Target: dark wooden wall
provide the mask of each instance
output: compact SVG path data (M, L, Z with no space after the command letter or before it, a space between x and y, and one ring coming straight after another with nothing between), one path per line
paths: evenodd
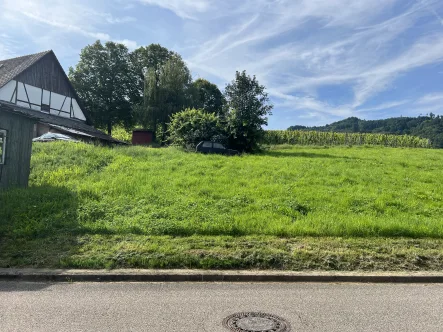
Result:
M63 68L61 67L53 54L49 53L29 68L17 76L15 79L21 82L63 95L74 98L76 97L74 92L70 85L70 84L64 73Z
M0 189L11 187L26 187L28 183L30 171L30 162L31 158L34 121L26 117L9 112L2 111L0 107L0 129L5 129L7 133L5 153L5 164L0 166Z

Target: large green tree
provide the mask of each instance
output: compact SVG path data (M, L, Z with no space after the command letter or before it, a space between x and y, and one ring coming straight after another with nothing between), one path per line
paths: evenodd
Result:
M269 99L264 86L259 84L255 76L251 77L244 72L236 72L236 76L234 80L226 86L225 93L228 109L227 119L228 125L229 142L231 147L244 151L250 152L258 148L258 144L264 133L263 126L267 125L267 116L271 114L273 106L269 103Z
M133 72L135 73L135 82L137 86L139 99L134 103L138 104L142 104L143 93L144 89L144 81L146 73L144 75L144 67L148 70L153 70L158 78L160 71L161 67L172 57L177 55L175 52L171 51L164 47L159 44L151 44L147 46L143 46L136 49L130 53L130 60Z
M148 70L145 79L145 112L146 125L156 133L159 125L163 134L161 139L164 139L167 124L170 120L170 116L192 105L192 77L188 68L180 56L174 55L160 67L158 71L152 68Z
M112 127L117 124L122 124L126 126L130 126L132 122L132 106L131 101L135 99L137 95L136 87L134 80L134 75L129 60L129 52L125 45L112 42L107 42L103 45L100 41L96 41L93 45L89 45L82 49L79 63L74 67L69 68L69 78L82 100L92 119L93 124L98 127L106 127L109 135L112 133Z
M212 113L218 115L222 115L223 111L224 102L225 102L223 95L219 89L215 84L211 83L205 79L199 78L193 84L195 91L194 103L193 104L196 109L201 109L208 113Z

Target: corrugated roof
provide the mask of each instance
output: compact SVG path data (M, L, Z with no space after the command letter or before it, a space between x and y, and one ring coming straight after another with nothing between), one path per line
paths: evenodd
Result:
M18 75L31 66L36 62L49 53L53 51L46 51L38 53L4 60L0 60L0 88L13 79Z
M67 127L55 125L53 124L48 124L51 128L55 129L71 134L78 135L90 138L93 138L93 136L89 134L85 133L81 131L72 129Z
M22 114L25 114L33 118L38 120L38 122L46 123L46 124L59 126L68 128L82 132L103 141L114 143L123 144L127 144L127 143L117 140L95 128L79 120L75 120L70 118L66 118L39 111L26 108L18 106L14 104L8 102L0 101L0 107L5 106L13 110Z

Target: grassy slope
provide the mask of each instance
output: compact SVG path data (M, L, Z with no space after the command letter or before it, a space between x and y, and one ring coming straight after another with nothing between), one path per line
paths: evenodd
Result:
M438 269L443 267L443 194L442 175L443 153L439 150L372 148L316 148L294 147L269 151L262 155L236 157L210 156L182 152L174 149L149 149L137 147L109 149L80 144L53 143L34 145L30 189L0 193L0 266L119 267L193 267L230 268L243 267L302 269Z

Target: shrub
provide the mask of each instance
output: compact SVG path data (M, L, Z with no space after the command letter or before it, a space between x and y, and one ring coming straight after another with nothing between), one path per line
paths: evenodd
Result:
M132 139L132 131L130 130L125 129L124 127L119 125L114 127L112 133L112 137L121 141L128 142L126 143L131 143Z
M169 135L169 139L172 144L181 146L187 148L194 148L201 141L208 141L225 142L225 136L224 131L219 123L219 119L215 114L207 113L202 110L190 109L183 110L185 111L174 114L171 119L168 129Z

